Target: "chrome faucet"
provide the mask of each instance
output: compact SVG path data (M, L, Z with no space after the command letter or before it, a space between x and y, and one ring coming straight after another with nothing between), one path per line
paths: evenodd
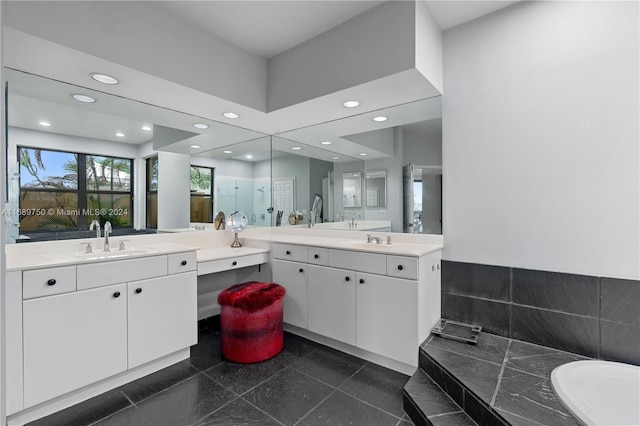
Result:
M112 231L112 226L110 222L106 221L104 225L104 247L103 251L108 252L110 251L109 244L109 235Z
M101 236L100 231L100 225L99 221L94 219L91 223L89 229L90 230L96 230L96 238L98 238L98 240Z
M382 244L382 239L383 238L379 237L372 236L368 234L367 237L367 243L371 243L375 242L377 244Z

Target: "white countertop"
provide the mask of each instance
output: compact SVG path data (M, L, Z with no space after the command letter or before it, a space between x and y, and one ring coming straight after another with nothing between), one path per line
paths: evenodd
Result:
M131 259L148 256L196 251L198 263L269 252L271 243L282 243L343 250L351 250L383 254L419 257L442 249L442 236L373 232L372 235L382 238L383 244L366 243L366 234L342 230L288 228L248 228L239 235L244 247L236 248L229 247L234 235L229 231L195 231L179 233L149 234L138 236L127 236L126 250L122 251L112 247L111 252L103 252L101 248L94 247L94 253L85 254L81 244L95 239L13 244L6 246L6 259L7 271ZM392 245L386 245L386 236L392 236ZM114 236L112 244L117 246L120 240Z
M389 246L383 238L383 244L367 243L364 235L360 238L349 239L330 237L315 236L311 238L303 236L287 234L275 235L274 234L261 236L253 236L243 239L246 243L250 244L252 240L266 241L278 243L299 245L344 250L352 250L393 255L413 256L419 257L441 249L443 245L422 243L393 242Z
M196 248L176 243L164 242L158 244L128 247L127 249L122 251L114 249L108 252L97 250L92 253L85 253L81 251L73 252L63 252L41 253L22 255L6 255L6 271L29 269L34 269L55 266L60 266L91 263L108 261L132 259L149 256L169 254L186 252L195 250ZM25 244L36 244L34 243L22 243Z

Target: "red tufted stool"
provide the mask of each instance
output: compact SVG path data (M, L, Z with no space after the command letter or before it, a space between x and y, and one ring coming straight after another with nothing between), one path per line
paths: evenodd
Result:
M286 290L276 283L248 282L241 284L236 284L223 291L218 298L221 309L221 337L222 355L228 360L240 363L251 363L263 361L273 357L281 351L283 346L283 298Z

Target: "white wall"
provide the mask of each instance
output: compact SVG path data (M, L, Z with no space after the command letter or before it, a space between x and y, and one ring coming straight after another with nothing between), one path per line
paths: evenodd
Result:
M441 94L443 91L443 64L442 60L443 56L442 32L430 13L425 0L415 0L415 67Z
M107 60L155 76L262 111L266 111L266 60L242 50L230 42L215 36L183 19L171 14L153 2L138 1L122 2L96 1L25 1L5 2L5 25L15 29Z
M191 160L189 155L163 152L158 152L158 229L170 229L189 228L190 224L190 166Z
M386 170L387 188L387 205L386 209L367 209L365 213L366 220L387 220L391 221L391 232L403 232L402 220L403 206L403 177L402 173L403 145L403 130L398 126L393 129L393 140L388 142L393 145L394 156L383 159L365 161L365 170L369 171ZM384 211L384 217L381 215Z
M430 131L426 132L422 131L418 132L411 131L412 127L403 127L403 164L411 163L412 161L415 165L442 166L442 128L440 123L440 126L429 127ZM441 118L436 119L441 123Z
M394 1L381 4L331 29L268 60L267 81L268 111L272 111L403 71L414 68L415 64L414 16L415 12L413 2Z
M449 260L636 279L640 278L639 58L638 2L522 2L485 17L446 31L444 37L443 157L444 185L444 258Z

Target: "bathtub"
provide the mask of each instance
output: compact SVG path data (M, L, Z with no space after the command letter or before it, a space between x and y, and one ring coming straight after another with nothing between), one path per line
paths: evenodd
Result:
M592 360L587 360L567 363L554 369L551 374L551 378L553 389L567 408L579 419L587 425L640 425L640 367L621 363Z

